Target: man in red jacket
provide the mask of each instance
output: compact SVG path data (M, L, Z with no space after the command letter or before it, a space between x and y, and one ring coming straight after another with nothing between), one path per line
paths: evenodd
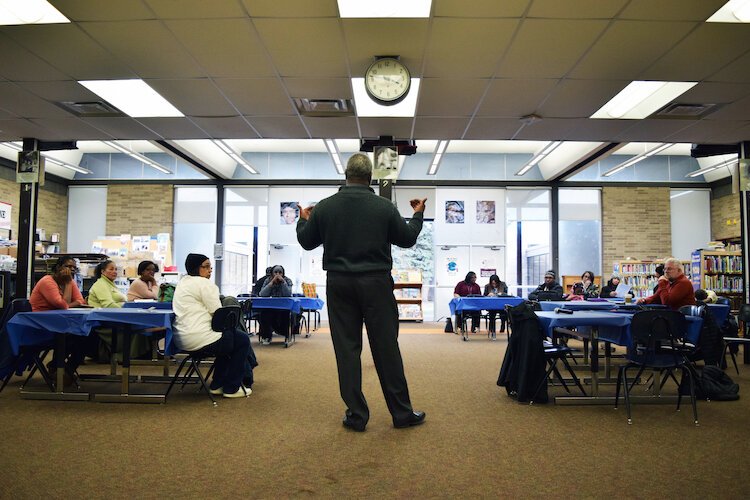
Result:
M638 303L653 304L663 304L674 310L679 310L679 308L685 305L696 305L694 292L692 284L689 279L685 276L681 262L674 258L667 258L664 264L664 275L658 279L656 293L648 297L638 299Z

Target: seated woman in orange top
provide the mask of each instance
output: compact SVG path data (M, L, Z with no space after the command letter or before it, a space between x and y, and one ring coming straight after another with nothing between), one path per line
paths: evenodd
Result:
M81 293L73 279L77 267L74 258L62 254L53 268L53 274L44 276L36 283L29 299L33 312L42 311L66 309L78 307L87 307ZM73 376L85 357L85 352L90 341L88 337L73 335L68 335L66 339L66 357L64 385L68 385L73 381ZM54 381L55 371L50 362L47 366Z
M29 299L33 311L59 310L87 305L73 278L76 268L75 260L69 256L61 255L53 268L53 274L45 276L38 281L33 290Z

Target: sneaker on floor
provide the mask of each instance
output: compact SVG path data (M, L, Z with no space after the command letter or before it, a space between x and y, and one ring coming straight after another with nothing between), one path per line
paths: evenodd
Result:
M228 398L237 398L248 397L252 392L252 390L243 386L240 386L236 392L232 393L223 393L223 397Z
M210 394L215 395L222 395L224 394L223 389L224 388L220 387L216 389L214 389L210 388L209 390Z

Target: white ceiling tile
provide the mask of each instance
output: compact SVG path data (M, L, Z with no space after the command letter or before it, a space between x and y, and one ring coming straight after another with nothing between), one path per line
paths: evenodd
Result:
M284 78L283 82L292 98L327 99L353 99L351 79L347 78L330 78L326 79L322 78Z
M166 25L206 72L216 78L241 77L247 78L270 77L275 76L275 71L254 28L248 19L210 19L208 20L189 20L167 21Z
M336 0L284 0L282 3L277 0L240 0L252 17L269 17L278 18L301 17L338 17L338 9Z
M573 118L588 118L630 82L586 80L561 80L552 90L547 98L536 110L542 117Z
M356 118L352 116L350 117L302 117L302 120L310 132L310 135L315 138L324 138L357 137L358 133Z
M417 117L415 121L414 134L414 139L450 139L462 137L469 124L470 120L468 117L459 117L455 118L449 117Z
M73 141L91 139L100 139L104 134L89 123L77 118L69 117L71 118L52 118L41 120L30 120L33 122L46 129L46 133L42 136L37 136L37 138L45 140Z
M653 0L631 0L623 11L619 17L625 19L650 20L684 20L700 22L704 21L723 5L728 1L726 0L658 0L658 4Z
M108 134L111 139L120 140L136 140L140 139L149 140L154 140L163 138L156 133L150 130L133 118L127 117L106 117L89 117L81 119L96 129L101 130L103 134Z
M419 91L417 110L417 116L445 116L456 117L473 115L481 98L491 82L487 79L462 80L440 79L422 79Z
M190 116L231 116L240 114L223 95L215 83L208 79L186 79L184 80L147 80L146 82L163 97L183 113Z
M278 79L216 79L216 84L232 104L244 115L294 115L296 111Z
M109 21L153 19L154 15L142 0L119 0L113 1L91 0L53 0L54 6L64 15L72 21L78 22L83 21L100 21L105 20Z
M37 118L45 118L70 117L69 113L65 112L60 108L34 95L26 90L22 86L12 83L0 82L0 108L15 115L20 117Z
M258 138L259 136L243 117L197 117L192 120L212 138L223 139L221 138L234 139Z
M207 133L199 128L191 119L179 117L173 118L161 117L163 118L138 118L139 122L165 139L176 137L180 137L200 139L209 137Z
M261 117L253 116L251 117L246 117L247 119L259 133L261 137L266 138L278 138L278 139L290 137L300 138L308 136L301 121L298 117Z
M572 78L587 79L638 79L639 75L667 52L694 28L694 23L688 22L621 21L617 21L610 25L602 36L591 49L577 64L568 75ZM621 49L627 46L627 50Z
M413 77L419 77L421 73L421 63L426 43L429 23L427 19L343 19L342 24L348 49L347 51L351 64L352 76L364 76L365 70L374 60L376 56L400 56L400 61L406 65Z
M206 19L221 18L246 17L247 15L241 4L234 0L181 0L177 1L173 0L145 0L145 2L154 12L159 18L166 19Z
M425 56L424 77L463 78L487 78L495 73L499 61L505 51L518 24L518 20L500 19L475 19L439 18L433 20Z
M370 138L382 136L392 136L398 139L407 139L411 138L412 118L393 118L372 117L368 118L359 118L360 125L363 138Z
M567 0L563 2L556 0L534 0L531 4L529 9L526 15L531 18L564 19L604 19L614 17L628 2L628 0L609 0L604 2L600 0Z
M140 78L172 78L176 77L189 78L204 77L205 73L166 27L158 21L130 21L126 22L99 22L83 23L82 27L111 53L118 58Z
M271 58L281 77L348 77L345 52L340 35L339 19L274 19L262 18L253 20L263 42L270 52Z
M469 140L508 140L512 138L521 127L522 125L517 119L476 117L472 120L467 132L463 138Z
M0 64L0 76L9 80L22 81L36 81L63 80L69 77L50 64L32 53L8 37L4 35L2 30L0 30L0 53L2 57L3 64Z
M606 20L561 20L527 19L523 23L508 52L498 72L498 76L513 76L519 78L559 78L565 76L592 45L608 24Z
M536 112L539 105L555 87L558 81L554 79L497 79L493 80L478 112L478 116L519 117Z
M498 17L517 18L521 17L532 2L529 0L473 0L470 4L465 0L433 0L433 12L435 17L464 17L485 18Z

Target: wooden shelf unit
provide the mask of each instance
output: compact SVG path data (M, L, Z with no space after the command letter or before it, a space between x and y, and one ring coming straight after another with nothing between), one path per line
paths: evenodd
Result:
M658 265L663 264L663 260L651 261L653 260L624 260L614 263L614 273L619 274L623 283L631 285L631 293L635 298L646 297L652 295L658 279L655 273L655 269ZM691 261L681 261L686 276L691 280Z
M419 322L423 321L422 298L422 275L420 270L392 270L392 275L394 282L394 294L398 308L400 321L415 321Z
M736 312L743 303L744 287L742 276L742 268L743 260L741 251L711 250L699 250L693 252L691 261L692 273L692 280L694 288L701 288L715 291L717 295L727 297L730 302L730 309Z
M574 275L562 275L562 283L564 293L572 293L572 286L577 282L581 282L581 277ZM594 282L599 288L600 291L602 287L602 276L595 276Z

